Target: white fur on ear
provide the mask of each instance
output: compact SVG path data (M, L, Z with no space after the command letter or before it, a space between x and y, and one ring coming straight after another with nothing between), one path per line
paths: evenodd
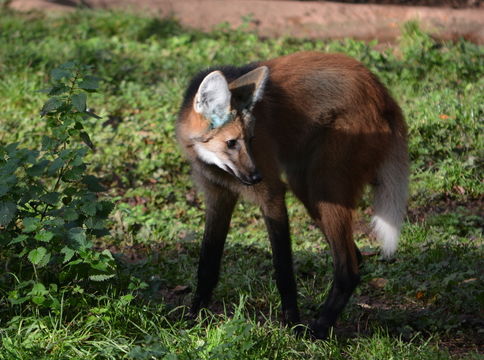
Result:
M252 103L252 107L261 99L264 93L265 87L266 84L269 77L269 70L267 66L261 66L263 67L259 67L261 73L260 77L260 81L258 83L255 91L254 91Z
M228 84L223 74L219 71L213 71L205 77L200 85L197 93L194 99L194 109L196 112L201 114L210 121L212 129L224 125L230 118L230 107L231 93L229 89Z

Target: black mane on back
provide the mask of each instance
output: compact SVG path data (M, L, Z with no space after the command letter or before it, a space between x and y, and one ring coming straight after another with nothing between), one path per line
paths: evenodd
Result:
M253 70L258 67L258 63L254 62L240 67L230 65L214 66L201 71L192 78L185 92L181 108L182 110L191 105L190 105L201 83L206 76L210 73L217 70L222 72L229 83L234 80L243 75Z

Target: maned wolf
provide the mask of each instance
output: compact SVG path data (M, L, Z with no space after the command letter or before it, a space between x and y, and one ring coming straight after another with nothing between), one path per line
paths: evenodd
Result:
M359 266L361 255L352 238L352 221L355 208L365 185L370 183L374 192L374 230L381 243L383 256L389 257L395 252L406 205L408 181L408 160L406 127L400 108L377 78L359 62L342 54L326 54L315 52L302 52L240 67L228 66L214 67L204 71L193 78L187 89L177 122L177 138L192 167L193 176L200 189L205 193L206 221L198 268L198 283L191 310L193 315L208 303L218 280L221 257L233 210L240 194L260 206L271 241L277 286L281 297L284 320L289 324L298 324L299 318L288 219L285 201L286 185L298 197L327 239L334 261L334 280L328 297L311 324L312 334L318 338L325 338L359 282ZM286 174L287 184L280 178L282 173Z

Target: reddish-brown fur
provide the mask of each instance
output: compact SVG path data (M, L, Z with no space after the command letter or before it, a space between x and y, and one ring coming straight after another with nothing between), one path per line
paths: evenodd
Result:
M256 104L252 112L255 118L254 138L247 150L264 181L252 186L243 185L231 175L216 167L200 161L193 149L193 133L204 134L207 119L193 111L189 98L181 112L177 126L177 136L192 166L195 179L206 195L207 211L207 225L202 246L198 276L199 283L193 306L194 312L206 304L217 281L221 254L232 211L239 194L255 202L260 206L266 222L273 250L277 284L281 294L283 311L286 321L296 324L299 320L296 299L296 288L293 274L287 213L284 200L286 185L281 178L281 172L286 174L288 186L302 202L329 242L334 260L335 276L331 292L311 326L316 337L325 337L329 327L333 325L359 280L358 267L361 256L352 239L352 222L354 209L365 185L374 182L378 183L378 171L390 153L395 153L395 158L406 167L406 127L399 107L376 77L359 62L344 55L313 52L302 52L258 63L269 68L270 77L261 101ZM214 257L216 264L211 264L208 257Z

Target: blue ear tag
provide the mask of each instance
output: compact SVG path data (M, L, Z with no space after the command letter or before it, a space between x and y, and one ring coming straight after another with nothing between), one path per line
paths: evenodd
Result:
M222 116L222 117L216 114L212 114L210 117L210 129L213 129L221 127L235 118L235 113L236 112L232 111Z

